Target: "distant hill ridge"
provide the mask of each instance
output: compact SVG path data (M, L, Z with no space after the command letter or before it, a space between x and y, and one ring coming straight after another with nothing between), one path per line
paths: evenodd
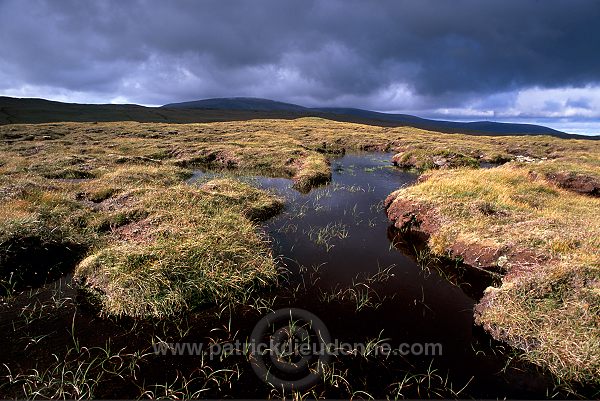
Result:
M549 135L564 138L589 139L600 139L600 136L572 135L543 126L530 124L501 123L488 121L460 122L427 119L405 114L389 114L353 108L309 108L294 104L265 99L248 97L216 98L169 104L159 107L148 107L132 104L119 105L109 104L87 104L65 103L41 99L0 97L0 124L61 122L65 121L80 122L96 122L127 121L169 123L183 123L229 121L237 121L255 119L293 119L312 116L338 121L391 127L406 126L448 133L462 133L476 135Z
M177 103L173 103L162 106L162 108L194 109L241 110L266 111L285 111L304 112L311 109L294 104L259 98L245 97L234 97L232 98L212 98L200 100Z
M162 106L162 108L178 109L229 110L266 111L311 112L341 115L363 118L370 120L383 121L397 123L404 126L409 126L436 131L444 131L489 134L513 134L517 133L560 136L569 134L543 126L530 124L504 123L487 121L467 122L460 122L426 119L410 115L384 113L354 108L307 108L299 105L260 98L242 97L235 97L231 98L215 98L178 103L173 103Z

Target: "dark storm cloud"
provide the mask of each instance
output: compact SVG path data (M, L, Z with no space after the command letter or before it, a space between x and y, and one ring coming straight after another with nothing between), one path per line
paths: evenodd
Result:
M514 100L513 92L528 88L595 87L600 80L600 3L592 0L544 1L304 1L92 1L64 0L42 1L0 0L0 92L13 94L39 92L93 101L127 100L150 105L215 96L258 96L314 104L360 106L382 110L400 109L430 111L441 107L456 108L483 97L478 107L494 107ZM570 101L581 105L590 104L590 99L581 97ZM566 107L566 102L549 103L548 107Z

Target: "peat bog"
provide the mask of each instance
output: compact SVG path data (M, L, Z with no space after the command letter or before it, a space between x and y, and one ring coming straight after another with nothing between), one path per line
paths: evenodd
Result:
M377 2L319 1L211 2L116 1L80 2L0 0L0 387L0 399L321 399L600 399L600 74L598 52L600 5L597 1L464 1L429 5L419 0Z
M156 355L156 344L183 343L221 344L247 340L256 322L269 311L287 307L301 308L316 314L328 328L332 338L341 342L378 344L439 343L442 347L441 355L334 355L318 385L293 397L428 397L527 398L568 397L570 393L562 392L550 375L534 365L523 363L510 348L495 341L473 322L473 307L495 276L463 267L459 263L431 256L422 241L392 227L385 213L382 201L395 189L415 183L417 175L391 166L392 153L360 153L331 158L332 182L304 193L295 190L292 179L242 176L235 177L285 199L284 211L261 224L280 268L280 282L241 304L224 303L165 320L139 320L98 315L96 307L81 296L70 274L39 288L32 288L4 300L0 310L2 376L0 395L4 397L116 398L159 397L240 397L249 398L278 397L286 394L261 382L252 370L246 356L227 355L211 360L206 356ZM197 172L188 182L196 186L225 173Z

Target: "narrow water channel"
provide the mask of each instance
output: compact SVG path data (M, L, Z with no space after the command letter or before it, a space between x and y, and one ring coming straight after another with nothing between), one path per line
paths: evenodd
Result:
M391 226L383 208L383 200L394 190L414 183L418 175L391 167L391 153L346 154L332 161L332 179L330 184L314 189L306 194L296 191L291 180L280 178L254 177L245 179L261 188L272 191L285 198L286 206L282 213L266 222L265 228L282 265L291 273L290 287L303 289L295 292L293 297L285 296L289 289L282 289L273 307L291 307L305 309L316 315L325 323L333 339L352 344L362 343L375 338L383 340L393 347L405 344L415 345L440 344L442 352L435 355L410 355L363 359L338 357L342 370L347 369L346 378L357 383L364 382L377 398L393 394L393 384L408 376L417 383L419 375L434 377L432 388L423 390L413 383L403 390L403 395L411 397L436 396L436 386L445 387L437 390L439 395L449 396L448 387L456 391L466 387L459 397L494 398L546 398L551 381L532 367L509 362L504 347L492 341L473 321L473 308L486 286L493 284L490 276L466 270L459 265L428 258L422 243L405 238Z
M94 398L183 397L185 393L206 398L260 398L281 396L256 376L245 355L208 360L200 355L164 355L151 352L157 338L171 342L209 345L248 339L258 321L271 310L283 308L301 308L319 317L335 342L353 344L388 344L393 347L418 345L405 355L338 355L329 362L334 375L319 383L313 396L332 398L364 397L387 398L546 398L554 394L552 380L532 366L511 359L511 352L473 324L473 306L491 279L446 261L431 260L419 242L403 236L391 227L383 209L383 201L392 191L415 182L417 175L392 168L389 154L347 154L332 160L332 182L304 194L296 191L291 180L281 178L237 177L285 198L286 206L282 213L264 223L265 238L272 244L283 278L278 286L267 290L251 304L233 308L211 307L190 313L176 321L148 322L103 317L86 303L69 275L38 289L25 292L0 306L0 363L0 395L22 398L21 385L11 372L37 370L50 378L62 364L75 371L91 366L96 355L115 354L105 365L93 367L101 377L107 377L105 369L144 354L134 375L112 376L94 389ZM189 183L200 183L225 173L198 172ZM427 344L440 344L431 355L422 350Z

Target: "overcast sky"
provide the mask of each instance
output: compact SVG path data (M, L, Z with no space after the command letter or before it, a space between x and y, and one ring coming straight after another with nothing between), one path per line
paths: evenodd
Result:
M0 95L93 103L134 103L152 105L214 97L251 96L291 102L307 106L345 106L447 119L538 122L574 133L600 133L600 1L507 0L489 1L354 1L330 0L164 1L0 0Z

